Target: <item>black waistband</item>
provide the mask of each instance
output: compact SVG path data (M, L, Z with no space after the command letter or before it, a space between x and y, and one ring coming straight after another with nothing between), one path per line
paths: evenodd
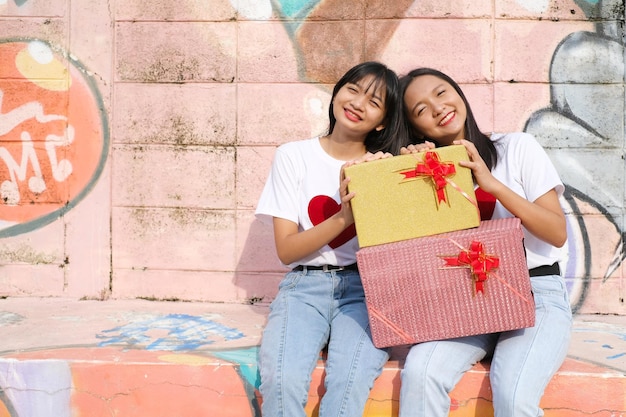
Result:
M305 267L308 270L321 270L325 272L335 271L348 270L358 270L357 265L358 264L355 263L345 266L324 265L320 266L313 266L299 265L293 268L293 271L303 271Z
M530 269L528 274L532 277L536 276L555 275L560 275L560 268L558 263L555 263L551 265L545 265Z

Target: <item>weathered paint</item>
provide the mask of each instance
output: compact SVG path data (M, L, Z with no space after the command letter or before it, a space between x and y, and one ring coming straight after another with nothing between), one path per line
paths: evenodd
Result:
M424 0L335 2L314 0L284 0L123 2L0 0L0 296L82 297L87 299L132 298L250 303L270 302L284 271L275 256L271 229L255 220L252 214L271 163L275 145L320 134L325 131L330 87L347 68L366 59L380 59L400 73L421 65L439 67L461 81L484 131L526 130L536 135L551 155L567 187L562 202L567 214L569 239L563 265L573 307L578 314L626 314L626 285L623 241L626 231L625 106L623 0ZM32 415L43 403L57 415L106 415L121 410L132 415L138 403L155 414L212 415L233 409L233 415L254 415L259 405L250 351L231 351L197 356L189 339L170 343L192 350L192 355L158 355L146 347L165 345L155 340L137 352L120 352L103 346L128 343L125 332L138 323L120 323L118 327L97 329L104 345L73 350L45 349L1 361L7 374L24 379L18 384L0 383L0 417ZM546 416L578 416L571 408L601 416L623 416L624 380L597 368L568 363L568 371L556 377L546 397ZM491 415L484 369L477 367L454 392L452 416ZM366 416L397 414L398 373L392 361L372 392ZM624 351L583 339L583 329L574 334L606 359L623 360ZM169 316L156 321L153 331L186 335L184 326ZM315 415L322 371L317 368L308 413ZM597 384L604 396L596 401L585 396L586 387ZM44 386L51 369L65 387ZM116 363L114 358L147 362L136 369ZM15 324L21 317L9 312L0 319ZM185 388L185 378L199 381L191 389ZM220 385L207 376L218 371ZM90 358L106 359L100 368ZM9 384L21 392L9 395ZM216 401L197 400L208 395Z
M450 1L353 2L347 5L323 1L230 2L215 0L208 9L196 1L145 6L137 1L118 3L105 14L101 6L89 8L60 1L42 5L32 1L6 0L0 7L2 67L0 121L2 203L0 207L0 233L6 268L13 268L11 279L0 277L0 295L39 294L17 264L59 263L64 286L49 294L94 298L127 297L188 298L158 277L173 272L189 278L195 286L201 276L222 281L219 292L200 284L189 299L227 302L270 301L276 293L276 280L284 272L272 249L272 230L255 222L253 212L277 144L324 133L331 84L350 66L365 59L380 59L400 73L421 65L436 66L461 81L484 131L528 130L537 136L554 160L567 188L562 202L568 213L569 239L563 264L576 312L626 314L622 240L625 210L623 157L624 135L624 44L618 23L625 13L620 1L555 0L454 2ZM266 284L253 285L242 275L258 273ZM41 18L53 31L43 33L35 23ZM71 44L63 41L62 31L73 33ZM26 24L14 26L13 16L19 16ZM94 33L82 28L92 20Z
M259 410L262 400L258 391L258 378L253 378L256 374L256 349L244 349L237 351L196 354L170 354L145 350L122 350L110 348L68 348L16 354L0 359L1 378L0 415L9 417L48 415L53 414L60 417L121 415L146 416L163 416L180 415L191 416L216 415L237 417L246 416L260 416ZM568 358L548 387L541 404L547 417L583 417L591 414L606 417L623 416L626 412L626 379L623 374L573 360ZM450 417L493 416L487 364L478 364L465 375L450 395L452 400ZM401 362L390 360L372 390L363 416L370 417L389 417L398 415L398 409ZM323 387L324 363L320 361L312 374L312 380L306 411L308 417L318 416L319 401L325 391Z

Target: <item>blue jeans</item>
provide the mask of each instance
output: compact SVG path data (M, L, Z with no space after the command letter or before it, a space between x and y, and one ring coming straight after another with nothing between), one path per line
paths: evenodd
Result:
M425 416L429 417L448 416L450 405L449 393L467 370L487 355L493 354L489 375L492 389L495 417L533 417L544 416L539 404L547 385L566 357L571 334L572 316L566 288L563 278L557 275L531 277L531 281L536 307L535 327L511 331L417 344L410 349L401 376L400 417Z
M326 393L322 398L319 410L319 417L341 416L350 417L361 417L372 386L388 359L387 350L374 348L371 337L363 290L359 272L348 270L328 272L310 270L288 272L280 284L278 295L271 305L267 324L263 333L259 355L259 364L261 377L262 413L263 417L292 417L305 416L304 408L307 402L312 372L324 347L328 346L325 383Z

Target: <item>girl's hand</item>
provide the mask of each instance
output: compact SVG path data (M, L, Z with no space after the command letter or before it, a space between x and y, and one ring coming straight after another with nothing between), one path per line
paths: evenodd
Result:
M339 191L341 202L341 208L339 214L345 221L345 228L355 222L352 212L350 201L356 194L353 192L349 192L348 187L349 181L350 183L350 178L345 176L345 168L355 164L359 162L354 161L350 161L342 165L340 172L340 186Z
M481 189L493 195L510 213L519 218L526 229L540 239L556 247L561 247L565 243L567 236L565 217L559 202L557 192L553 189L549 191L532 202L517 194L494 177L480 156L474 144L466 140L459 140L452 143L458 145L464 145L471 161L460 161L459 165L471 169L475 180Z
M454 141L453 144L458 145L464 145L467 151L470 161L460 161L459 166L470 168L472 171L475 182L485 191L493 194L496 189L501 183L492 175L490 170L486 165L479 153L474 144L464 139Z
M375 153L368 152L361 157L355 160L349 161L343 164L340 171L340 189L339 189L341 201L341 208L340 213L344 218L348 226L354 222L351 208L350 201L354 196L355 192L348 192L348 186L350 178L345 176L345 168L357 164L376 160L389 158L393 157L392 153L379 151Z
M371 152L367 152L366 154L359 158L355 160L349 161L344 164L344 168L345 167L353 165L364 162L367 162L380 159L384 159L388 158L393 157L392 153L379 151L373 154ZM342 177L341 179L343 179L343 175Z
M282 218L274 217L273 221L274 229L274 238L278 256L282 263L289 264L296 262L310 255L330 242L349 226L354 223L354 219L350 202L356 194L348 192L348 185L351 179L345 176L344 168L352 164L346 163L341 167L340 174L340 184L339 191L341 202L340 211L311 228L304 231L300 231L297 223Z
M424 143L416 144L411 144L406 147L402 147L400 151L401 155L409 154L413 153L417 153L436 148L434 143L429 141L425 141Z
M388 158L393 157L392 153L379 151L373 154L371 152L367 152L364 156L358 159L357 159L356 163L374 161L372 160L384 159Z

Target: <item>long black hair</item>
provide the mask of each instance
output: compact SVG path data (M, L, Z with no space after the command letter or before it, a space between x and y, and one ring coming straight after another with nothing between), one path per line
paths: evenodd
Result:
M384 102L385 108L385 115L383 121L384 128L380 131L372 130L366 137L364 144L367 150L374 153L380 151L389 152L393 154L399 154L400 148L408 137L402 113L402 96L400 92L398 76L395 72L382 63L374 61L368 61L356 65L346 72L342 78L336 83L333 89L329 110L329 118L330 122L328 133L333 133L336 121L333 102L336 95L341 88L348 83L355 84L367 76L373 76L373 81L369 87L375 90L384 86L385 96Z
M475 145L481 157L489 168L492 169L497 165L497 152L493 143L488 136L479 129L469 103L459 85L450 77L442 72L432 68L416 68L400 78L399 84L402 96L403 98L408 87L415 78L425 75L431 75L441 79L451 85L459 95L465 104L467 114L464 126L465 127L466 139ZM412 137L407 144L422 142L426 140L433 142L437 144L437 141L424 136L409 122L410 118L407 107L403 105L404 109L404 116L409 133Z

